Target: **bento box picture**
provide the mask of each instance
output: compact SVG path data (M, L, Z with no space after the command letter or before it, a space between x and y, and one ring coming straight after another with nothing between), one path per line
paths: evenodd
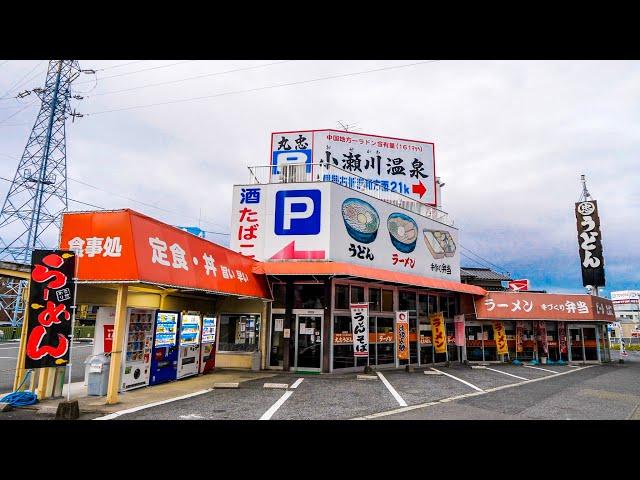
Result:
M436 230L424 229L423 234L426 245L434 259L440 259L444 257L454 257L456 250L456 245L450 233L446 231Z

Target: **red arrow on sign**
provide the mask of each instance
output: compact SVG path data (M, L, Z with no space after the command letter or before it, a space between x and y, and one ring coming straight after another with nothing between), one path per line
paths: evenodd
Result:
M413 184L412 187L412 192L418 194L421 199L424 194L425 194L427 190L424 184L423 184L420 179L418 184Z
M273 259L325 259L325 251L321 250L295 250L295 241L292 241L279 251L270 258Z

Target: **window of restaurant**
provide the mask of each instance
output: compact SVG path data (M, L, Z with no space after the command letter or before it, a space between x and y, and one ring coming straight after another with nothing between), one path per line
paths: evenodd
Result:
M219 342L218 347L219 351L241 351L250 352L257 351L260 328L260 315L256 314L220 314Z
M600 350L600 355L601 353L600 360L603 362L610 362L610 347L608 343L607 327L605 323L597 326L599 329L598 333Z
M294 304L293 308L300 309L320 309L324 307L324 299L325 295L323 283L315 283L311 284L295 284L293 289L294 297Z
M537 351L536 335L533 329L533 321L522 321L523 329L522 339L523 351L518 354L518 360L531 360L536 357Z
M568 329L569 358L570 361L584 361L584 353L582 341L582 332L580 327L569 326Z
M285 298L286 284L282 283L272 283L273 301L271 307L278 309L278 308L285 309Z
M595 326L591 325L592 326L585 326L582 328L584 341L585 360L589 361L593 361L598 360L597 345L597 339L596 330Z
M461 356L460 348L455 343L455 325L452 319L451 319L446 322L447 345L448 351L448 360L451 362L460 361Z
M549 353L549 360L553 361L555 362L559 360L559 346L557 326L557 322L545 322L546 327L548 347Z
M334 305L335 309L349 309L349 285L335 284Z
M505 336L507 340L508 351L509 359L513 360L517 358L516 353L516 321L504 321L503 323L505 332Z
M483 336L482 329L482 323L471 321L466 323L465 328L467 358L468 361L483 361L483 355L482 340Z
M350 286L351 294L351 303L361 303L365 302L365 291L364 287L360 286L352 285Z
M382 310L380 311L387 312L392 312L394 311L393 304L393 291L391 290L387 290L383 289L382 292Z
M333 321L333 369L346 368L354 367L355 365L353 350L353 344L351 334L351 315L335 315Z
M493 322L485 322L483 325L483 335L484 357L484 361L498 361L497 347L494 335Z

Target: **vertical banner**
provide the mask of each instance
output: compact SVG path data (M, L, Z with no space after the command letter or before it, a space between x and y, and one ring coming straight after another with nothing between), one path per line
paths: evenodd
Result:
M517 321L516 324L516 353L522 353L523 351L523 337L524 325L522 321Z
M539 323L538 321L538 329L540 341L540 344L544 353L544 356L548 356L549 353L548 342L546 327L546 323L544 321L540 321Z
M506 338L503 322L501 321L493 321L493 327L494 337L496 344L498 354L503 355L508 353L507 339Z
M432 328L433 344L435 349L435 353L445 353L447 349L447 345L446 338L444 318L443 312L439 312L434 314L429 315L429 319L431 323Z
M112 350L113 335L114 329L113 323L108 325L103 325L103 353L110 353Z
M465 336L465 317L463 314L454 316L455 336L455 342L456 346L463 347L466 345Z
M559 322L558 327L558 333L559 343L560 353L567 353L567 340L566 335L565 322Z
M75 288L74 278L75 274L75 255L72 251L56 250L34 250L32 255L31 274L31 283L28 302L29 315L27 330L25 369L63 366L69 362L69 352L72 330L71 322Z
M352 327L353 349L355 357L369 357L369 339L368 316L368 303L363 303L361 304L350 304L351 311Z
M397 358L400 360L409 360L409 330L408 311L398 311L396 314L396 324Z
M605 281L604 262L601 239L600 222L597 207L597 201L589 201L579 202L575 204L575 213L577 221L578 241L582 272L583 286L591 285L594 286L605 286Z

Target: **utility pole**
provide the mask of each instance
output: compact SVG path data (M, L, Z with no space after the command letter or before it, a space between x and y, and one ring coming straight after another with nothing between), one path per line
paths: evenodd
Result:
M41 99L41 106L0 213L0 260L26 265L30 264L33 249L53 247L57 244L57 230L60 226L61 214L68 209L65 119L70 115L74 117L82 115L70 110L71 84L81 73L77 60L50 60L44 88L30 90ZM7 280L0 294L0 316L3 320L8 317L15 327L21 323L24 308L22 304L22 293L27 281L12 278Z

